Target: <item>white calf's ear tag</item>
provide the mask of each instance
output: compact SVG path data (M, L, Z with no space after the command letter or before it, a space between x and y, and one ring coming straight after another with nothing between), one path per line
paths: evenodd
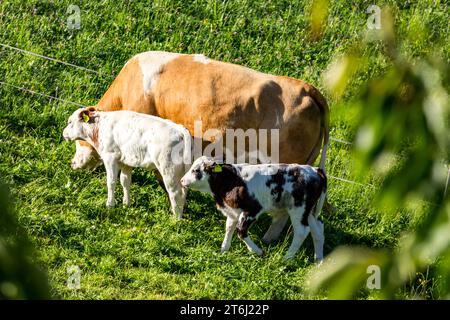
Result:
M89 116L84 113L83 116L84 123L85 121L86 123L89 122L90 118Z

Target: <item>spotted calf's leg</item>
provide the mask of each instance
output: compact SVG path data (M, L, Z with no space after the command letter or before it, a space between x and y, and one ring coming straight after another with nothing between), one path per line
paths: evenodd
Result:
M127 166L123 166L121 169L120 176L120 180L123 190L123 203L125 206L129 206L130 202L130 192L131 178L132 168Z
M222 253L228 251L231 245L232 237L236 228L236 227L238 220L232 217L228 216L226 221L226 225L225 236L223 242L221 246L221 251Z
M319 263L323 260L323 256L324 236L324 227L323 223L311 214L308 218L308 223L310 227L311 233L313 240L315 252L315 261Z
M264 243L268 244L278 239L282 231L288 220L289 216L286 212L282 211L279 211L274 213L272 218L272 222L262 239Z
M252 223L253 224L256 219L256 217L255 216L251 216L248 212L242 212L239 217L239 219L237 227L238 236L244 241L248 249L252 252L260 256L263 254L263 250L256 245L250 238L248 235L248 230Z
M301 246L308 235L310 231L309 226L305 226L301 221L303 216L303 214L307 214L304 207L297 207L289 210L289 214L293 228L293 239L291 244L284 258L286 260L293 258L298 250Z

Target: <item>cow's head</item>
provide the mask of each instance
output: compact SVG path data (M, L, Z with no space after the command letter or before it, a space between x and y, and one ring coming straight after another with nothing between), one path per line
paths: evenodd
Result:
M186 173L181 180L182 187L187 187L197 191L206 192L211 192L209 184L209 178L211 174L211 170L217 165L213 159L203 156L195 160L190 169Z
M90 107L88 108L81 108L77 110L69 117L67 126L63 131L63 136L65 140L69 141L80 140L84 140L88 139L88 134L89 130L88 129L90 125L94 122L94 118L95 108Z
M72 160L71 164L72 168L76 170L79 169L83 169L92 170L98 167L102 162L100 157L95 149L88 143L84 141L80 140L76 140L76 152Z
M84 141L88 138L89 133L92 133L92 126L95 122L95 107L90 107L88 108L81 108L77 110L69 117L67 125L63 132L63 136L65 140L73 141L76 140L76 153L72 161L72 168L77 169L95 169L101 162L100 158L97 153L90 144Z

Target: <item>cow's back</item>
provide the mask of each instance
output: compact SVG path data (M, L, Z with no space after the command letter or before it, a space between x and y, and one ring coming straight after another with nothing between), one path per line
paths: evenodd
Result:
M284 162L311 163L317 156L321 145L323 108L312 93L319 94L315 88L299 80L266 74L238 65L209 59L201 55L189 55L154 51L139 54L128 61L97 106L100 110L130 110L154 115L171 120L184 126L194 135L194 121L201 121L203 132L209 129L217 129L225 133L225 128L236 129L280 129L280 161Z

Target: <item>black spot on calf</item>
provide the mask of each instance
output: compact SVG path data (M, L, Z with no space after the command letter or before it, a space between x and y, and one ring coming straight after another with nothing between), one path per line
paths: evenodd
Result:
M271 176L271 178L266 182L266 186L270 188L273 184L274 186L271 190L271 195L275 197L276 197L275 200L276 202L280 202L284 189L284 185L286 181L284 176L285 174L285 170L279 169L278 169L277 173Z
M294 206L305 206L305 211L302 218L301 223L306 226L308 226L308 218L320 197L321 193L326 191L326 187L327 183L326 177L324 173L321 169L318 169L318 175L310 175L306 176L304 172L299 168L295 168L290 170L288 174L290 178L288 182L292 182L293 186L292 196L294 199Z

